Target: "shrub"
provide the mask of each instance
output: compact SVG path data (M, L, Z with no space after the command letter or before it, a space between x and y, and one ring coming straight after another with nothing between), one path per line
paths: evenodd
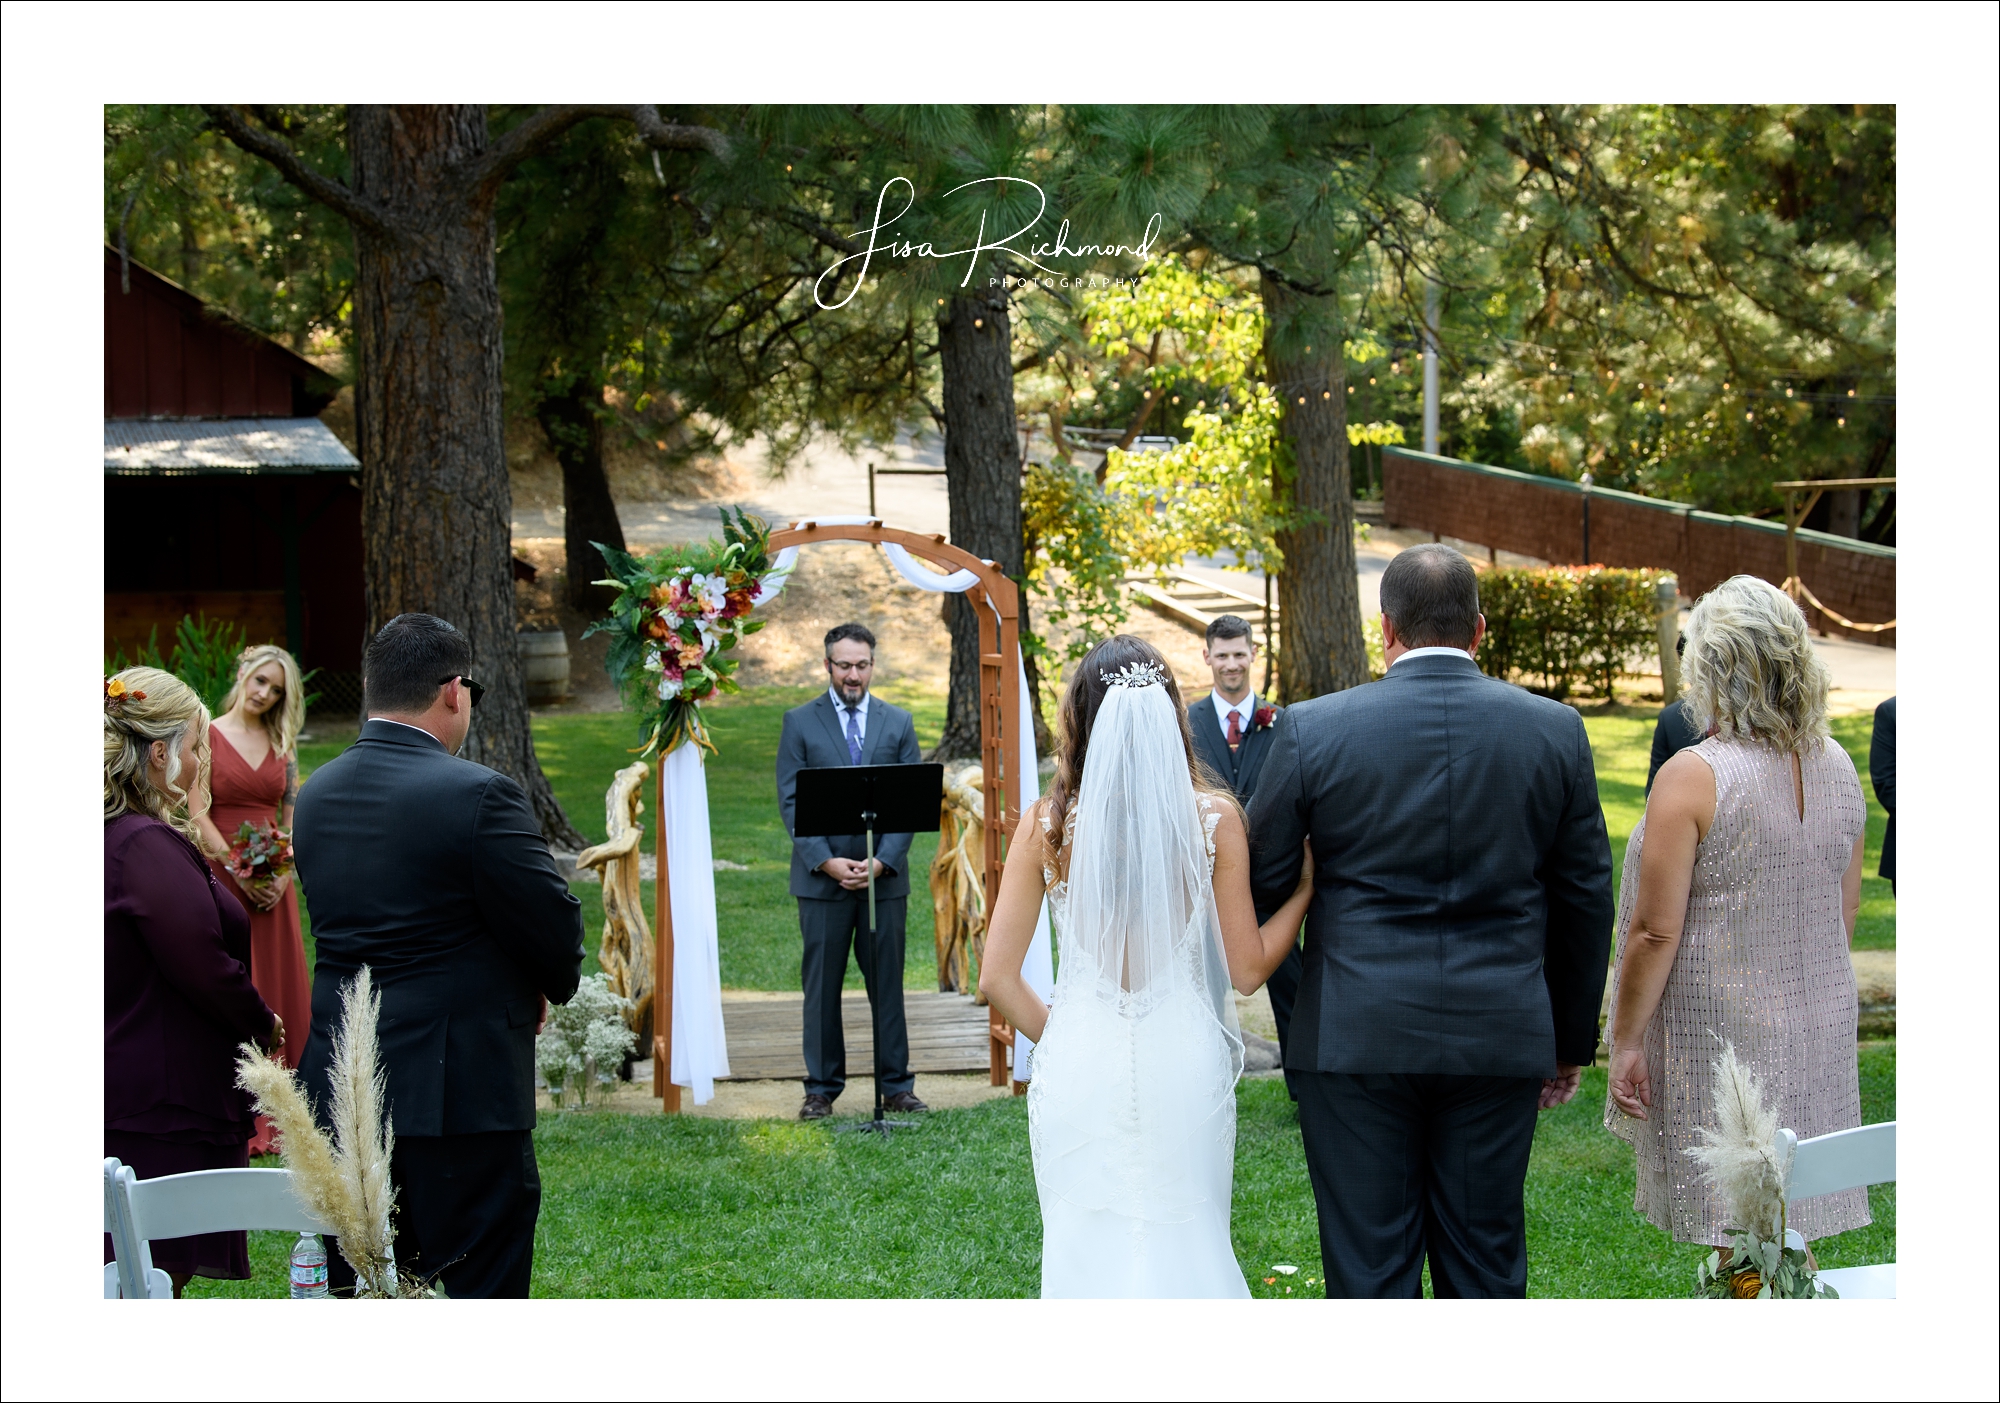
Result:
M211 622L204 613L199 616L183 616L176 628L171 655L163 655L159 647L157 625L150 631L148 641L129 657L119 648L104 665L107 676L130 666L143 665L171 672L197 693L213 715L236 680L238 661L246 646L246 632L242 625L219 619ZM309 709L321 694L310 688L320 669L303 670L301 682L306 689L305 704Z
M1657 651L1657 624L1653 591L1662 571L1560 566L1540 569L1495 569L1480 575L1480 604L1487 621L1487 633L1477 659L1486 673L1501 679L1539 677L1541 691L1560 699L1585 683L1600 697L1609 699L1616 678L1629 672L1634 661Z
M213 714L235 681L237 660L246 646L243 626L223 620L209 621L204 613L199 618L184 615L177 627L170 657L161 655L156 628L150 633L147 643L128 659L120 649L107 664L106 672L116 672L133 665L149 666L171 672L193 689Z

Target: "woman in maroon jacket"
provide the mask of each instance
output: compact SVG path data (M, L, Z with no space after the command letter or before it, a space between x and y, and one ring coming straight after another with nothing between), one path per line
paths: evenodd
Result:
M249 975L249 922L241 903L220 888L199 852L195 822L187 810L189 792L206 792L209 714L192 690L167 672L138 666L106 680L104 705L105 925L105 1154L132 1166L140 1179L198 1170L246 1166L253 1116L249 1095L235 1086L235 1049L250 1038L274 1049L284 1041L284 1026L259 996ZM176 1297L192 1275L239 1280L249 1275L246 1236L239 1231L152 1242L153 1263L173 1279Z

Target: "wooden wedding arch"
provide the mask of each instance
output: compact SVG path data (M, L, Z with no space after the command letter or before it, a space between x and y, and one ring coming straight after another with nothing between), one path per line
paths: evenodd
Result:
M950 572L970 570L979 582L964 593L979 621L982 785L984 810L984 886L988 916L996 906L1004 863L1004 833L1011 833L1020 820L1019 792L1026 786L1015 784L1022 725L1018 587L997 566L948 543L943 535L917 533L883 525L878 517L864 523L824 524L808 519L771 533L770 551L841 541L895 545ZM680 1088L671 1081L674 941L664 814L664 765L655 763L655 844L656 856L653 1027L654 1087L667 1113L680 1111ZM998 1087L1008 1083L1007 1051L1013 1042L1013 1030L989 1007L990 1084Z

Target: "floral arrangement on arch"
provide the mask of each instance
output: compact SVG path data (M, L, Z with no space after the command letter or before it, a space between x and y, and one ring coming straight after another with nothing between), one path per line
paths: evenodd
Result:
M584 636L602 632L612 635L605 668L640 715L644 757L671 752L685 740L714 751L700 717L699 704L716 695L737 692L737 660L725 655L764 623L749 616L760 601L774 592L786 572L773 569L769 546L771 530L760 518L722 508L723 539L664 549L643 557L598 545L612 577L595 582L619 589L608 617L593 624Z

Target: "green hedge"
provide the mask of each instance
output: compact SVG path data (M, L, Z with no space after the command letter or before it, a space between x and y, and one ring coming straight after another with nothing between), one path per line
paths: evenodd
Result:
M1481 573L1478 592L1488 631L1477 655L1481 668L1491 676L1532 684L1558 699L1587 684L1599 697L1610 698L1613 682L1643 656L1657 656L1657 625L1654 589L1663 571L1559 566L1539 569L1496 569Z

